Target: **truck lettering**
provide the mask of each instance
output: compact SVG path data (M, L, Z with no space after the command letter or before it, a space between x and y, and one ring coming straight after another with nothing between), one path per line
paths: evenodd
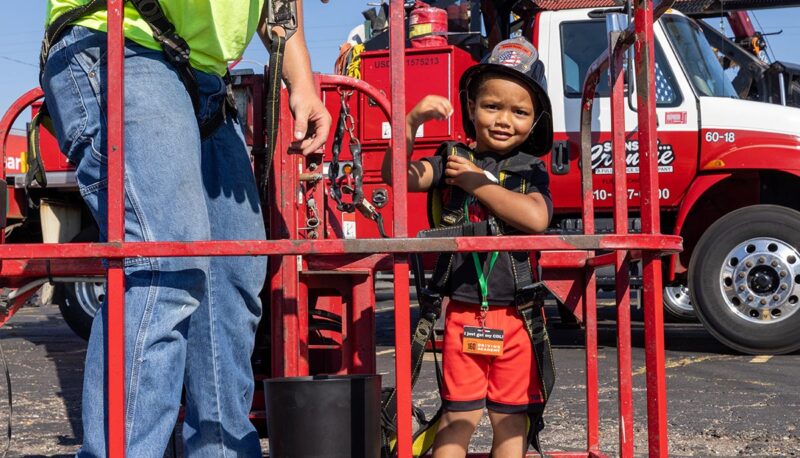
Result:
M426 56L424 57L408 57L406 60L406 66L426 66L437 65L440 61L439 56ZM376 69L389 68L391 67L390 60L388 59L378 59L371 62L372 67Z
M17 171L17 172L21 170L21 158L17 157L7 157L6 160L6 167L7 171L11 172L12 171Z
M612 163L613 165L612 146L611 141L606 141L602 143L594 144L591 149L592 163L592 169L595 174L604 175L613 174ZM673 168L672 164L675 160L675 155L672 145L668 144L662 144L659 139L657 147L658 155L658 171L661 173L669 173L673 172ZM626 169L627 173L639 173L639 164L640 160L639 149L639 144L637 140L626 141L625 147L626 151Z
M734 143L736 138L735 133L731 131L725 132L710 131L705 133L705 141L709 143L715 143L719 142L728 143Z

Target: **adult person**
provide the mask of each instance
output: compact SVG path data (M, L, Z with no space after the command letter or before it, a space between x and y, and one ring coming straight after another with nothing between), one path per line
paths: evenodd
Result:
M163 0L147 2L158 6L190 50L190 65L196 81L196 98L178 67L167 59L148 22L143 20L132 1L125 2L125 241L259 240L266 237L257 189L248 152L231 111L222 111L221 122L213 123L225 105L227 91L223 76L228 62L240 57L256 30L266 45L269 41L264 0ZM125 260L126 379L125 422L127 456L161 458L176 421L185 379L186 406L183 433L185 454L190 457L261 456L258 435L248 419L254 385L250 361L256 327L263 311L258 295L266 279L266 257L195 257L191 258L141 258ZM73 20L49 40L43 63L42 85L60 149L75 165L80 192L98 223L103 240L107 235L106 94L108 80L115 77L106 73L106 13L104 5ZM283 76L290 93L290 106L295 118L296 148L306 155L325 144L331 120L314 87L302 24L302 2L297 0L297 32L286 44ZM87 351L82 408L84 442L77 457L106 457L106 352L107 314L104 306L95 318ZM90 0L47 0L47 24L51 27L62 15L88 4Z

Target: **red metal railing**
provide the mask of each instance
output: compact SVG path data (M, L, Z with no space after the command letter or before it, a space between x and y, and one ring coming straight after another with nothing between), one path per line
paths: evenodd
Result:
M596 295L595 267L614 263L617 273L620 456L633 456L633 423L628 264L634 257L644 260L644 294L649 450L650 456L667 457L666 403L661 296L661 255L680 250L681 238L659 234L659 206L657 193L655 95L653 79L653 4L640 0L634 6L635 27L622 34L614 49L596 62L584 88L583 114L591 113L594 88L606 65L611 65L615 200L614 235L595 235L591 168L583 167L584 223L585 235L434 239L408 238L407 221L401 217L393 218L394 239L300 240L289 231L282 240L128 243L124 241L123 175L124 149L122 0L109 0L108 69L115 78L108 78L109 243L56 245L28 244L0 245L0 277L9 284L24 278L97 272L99 259L108 259L109 356L109 456L125 457L124 416L124 278L122 264L125 257L268 255L284 257L305 256L330 266L353 265L368 269L389 265L386 257L366 256L373 253L391 253L395 283L395 334L398 413L398 456L411 457L411 416L409 290L408 252L540 250L547 256L549 268L579 271L586 338L587 417L587 449L583 452L556 452L553 457L601 456L599 438ZM390 24L392 61L392 103L369 85L340 77L319 77L318 84L347 86L369 95L390 117L392 128L393 203L395 215L407 215L406 187L404 53L403 2L391 2ZM299 301L286 301L301 294L298 268L287 268L284 261L272 281L281 283L281 294L271 312L273 331L273 376L300 375L308 372L307 311ZM624 159L624 123L621 105L624 97L621 78L622 52L632 43L636 51L639 129L641 152L642 234L628 234L625 174ZM283 224L298 226L291 207L295 196L291 174L277 171L297 171L295 156L276 156L273 195L284 219ZM24 107L41 97L41 91L34 89L19 99L0 121L0 140L4 147L9 128ZM362 355L348 355L352 370L372 368ZM254 150L263 144L263 131L254 129ZM279 154L285 150L287 139L278 139ZM364 351L364 345L348 347L348 352ZM656 9L656 17L668 6L662 1ZM583 164L591 163L583 146ZM590 139L590 133L582 132L583 139ZM282 233L273 226L272 235ZM337 262L329 255L340 255Z

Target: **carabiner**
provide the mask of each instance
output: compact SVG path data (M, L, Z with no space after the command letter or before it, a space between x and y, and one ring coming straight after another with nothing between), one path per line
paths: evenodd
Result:
M266 19L267 27L267 34L270 40L274 40L274 35L282 36L279 31L283 31L282 35L285 40L289 40L297 30L298 26L296 0L267 0L267 15Z

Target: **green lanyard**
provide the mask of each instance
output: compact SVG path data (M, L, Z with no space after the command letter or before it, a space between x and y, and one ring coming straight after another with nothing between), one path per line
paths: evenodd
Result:
M477 253L473 252L472 256L476 270L480 290L481 300L481 316L483 320L488 309L488 278L490 275L497 260L499 254L498 250L491 253L488 270L485 274ZM467 221L469 221L468 201L465 201L464 206L464 211Z

